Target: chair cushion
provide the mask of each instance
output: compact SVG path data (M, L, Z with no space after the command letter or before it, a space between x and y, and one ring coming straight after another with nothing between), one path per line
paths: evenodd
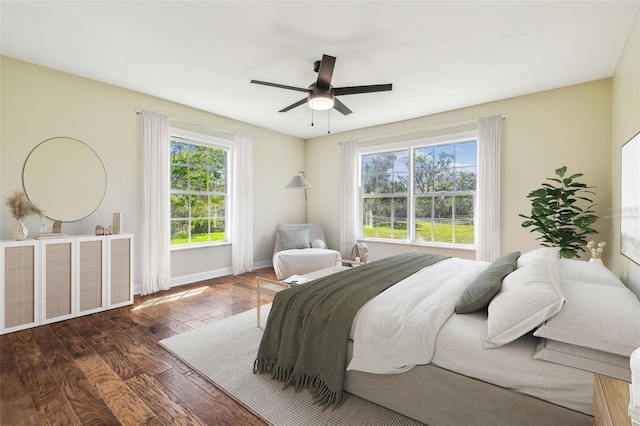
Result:
M341 258L340 252L328 249L310 248L305 249L300 249L282 250L275 253L272 260L274 270L278 279L284 279L294 275L301 275L326 268L335 266L336 260Z
M295 230L283 230L279 231L281 242L282 240L282 249L285 250L310 248L309 229L297 229Z
M325 247L327 245L322 226L318 223L301 224L279 223L276 228L276 236L275 240L274 253L283 250L283 246L281 238L281 231L301 230L305 229L309 231L309 236L308 243L317 239L321 240L325 243Z

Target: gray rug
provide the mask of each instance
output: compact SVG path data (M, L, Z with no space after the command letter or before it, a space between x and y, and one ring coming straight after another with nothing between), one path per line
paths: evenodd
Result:
M160 341L160 345L172 353L263 420L268 424L280 426L343 425L347 426L396 425L417 426L422 424L385 408L350 394L347 395L344 405L338 410L323 410L312 403L310 393L305 390L297 394L293 388L282 390L282 384L270 379L269 375L254 375L252 371L253 364L262 334L262 328L256 327L256 313L254 309L197 329ZM264 326L271 305L264 305L261 310L262 326Z

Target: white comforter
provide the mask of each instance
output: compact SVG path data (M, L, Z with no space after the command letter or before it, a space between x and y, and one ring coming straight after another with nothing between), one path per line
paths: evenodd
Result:
M400 373L408 370L419 364L428 364L433 357L437 333L454 311L455 305L460 295L466 287L478 274L488 267L491 263L455 258L450 258L423 269L391 287L371 300L360 309L354 321L353 330L353 357L347 369L380 374Z

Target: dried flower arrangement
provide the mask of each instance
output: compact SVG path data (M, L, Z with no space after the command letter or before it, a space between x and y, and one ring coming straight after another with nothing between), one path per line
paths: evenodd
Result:
M601 258L602 253L606 244L607 243L603 241L597 244L597 248L595 241L592 240L588 242L587 246L590 250L591 252L592 258L598 259Z
M43 216L44 212L29 200L24 192L15 190L12 195L5 200L5 204L9 209L13 218L19 221L24 219L28 216L32 214Z

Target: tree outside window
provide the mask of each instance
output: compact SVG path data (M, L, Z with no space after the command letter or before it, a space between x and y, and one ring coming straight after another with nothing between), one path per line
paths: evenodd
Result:
M366 238L458 244L474 244L474 210L477 175L477 144L476 139L448 144L421 146L417 144L407 149L361 155L362 211L362 237Z
M170 166L171 192L170 197L171 219L171 246L177 246L191 244L219 242L226 240L226 212L228 151L223 148L205 145L186 139L174 137L170 143Z

